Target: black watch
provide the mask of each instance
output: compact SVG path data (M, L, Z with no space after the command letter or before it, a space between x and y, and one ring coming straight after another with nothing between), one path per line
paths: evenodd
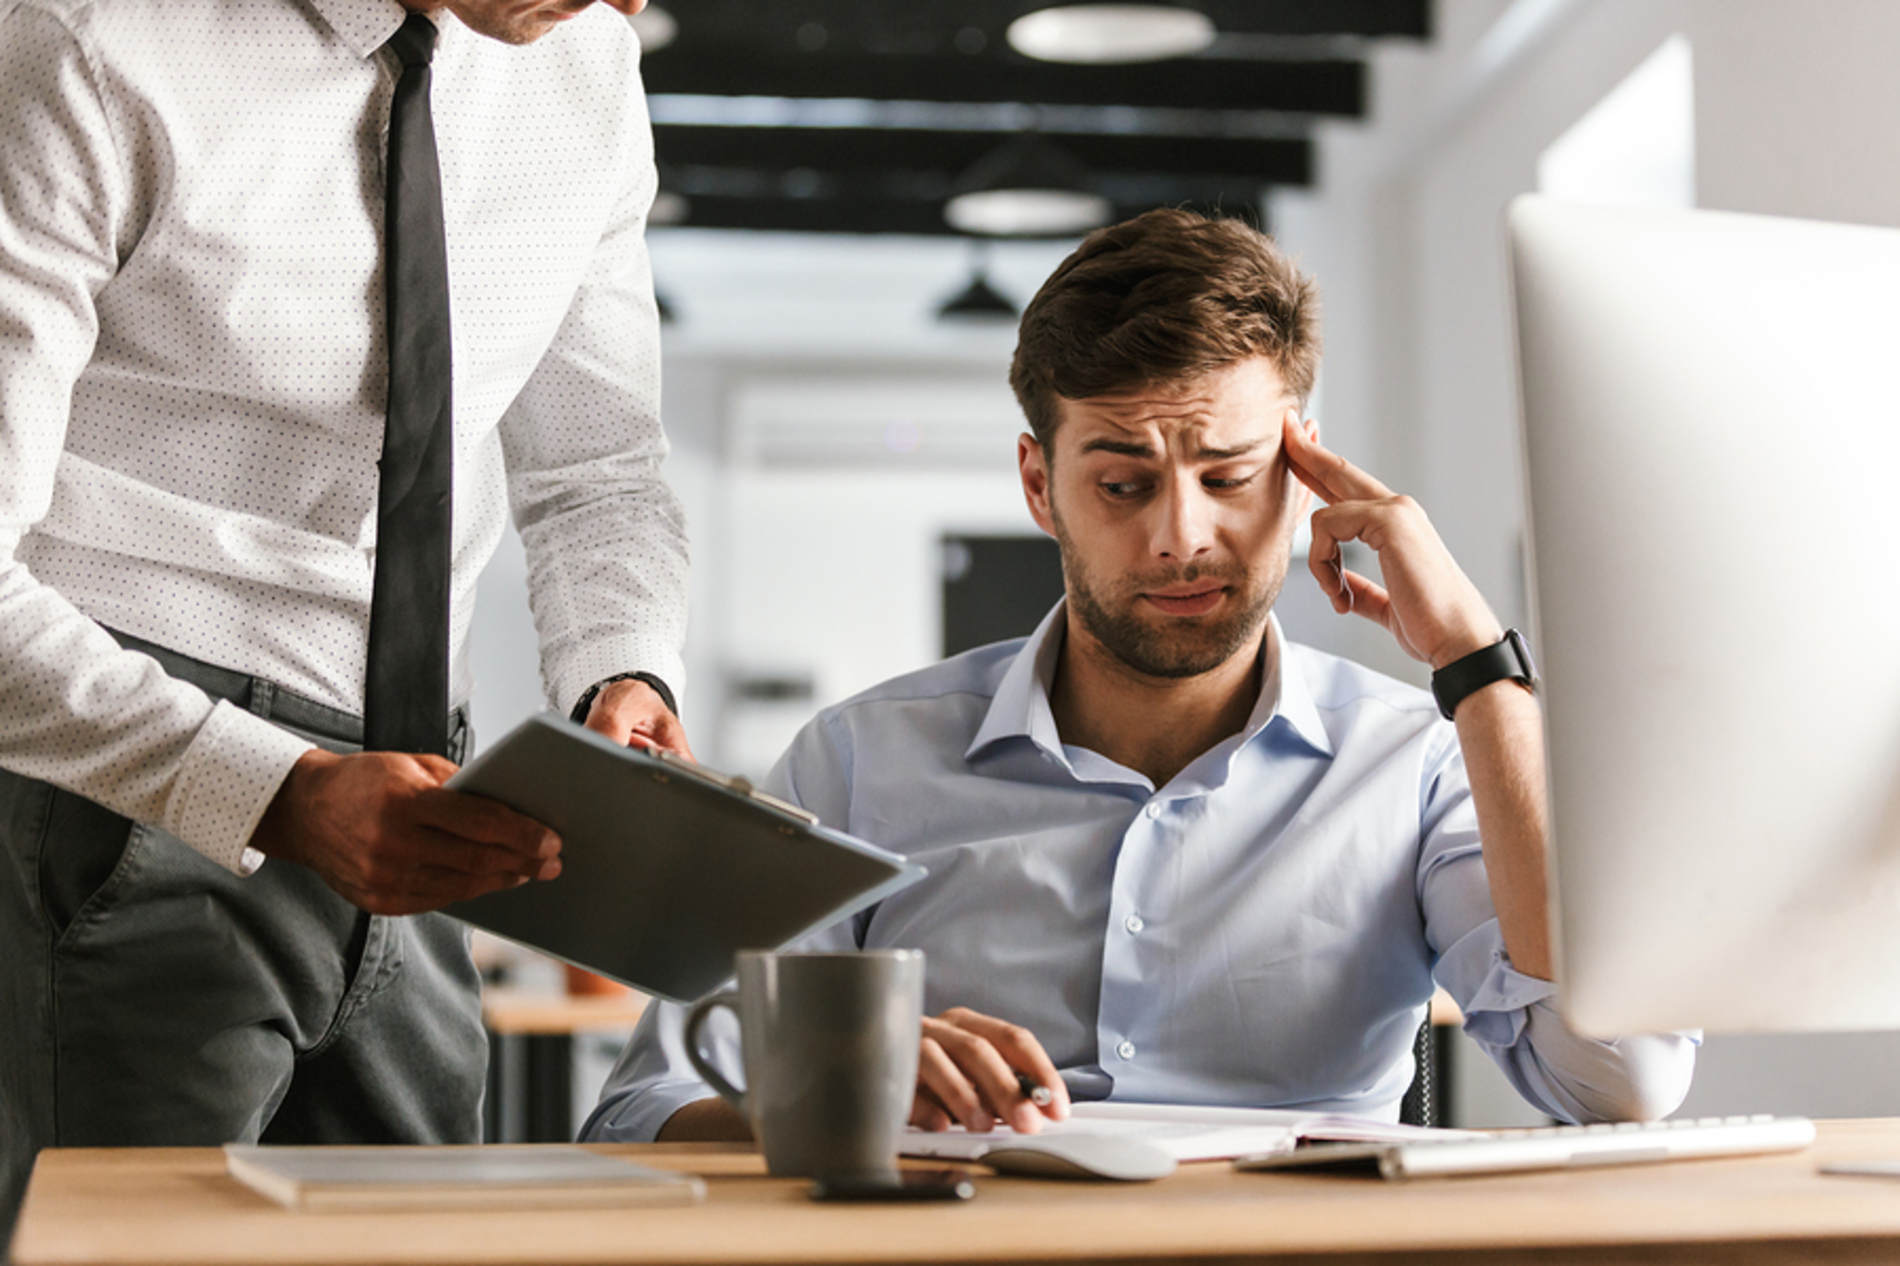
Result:
M1516 680L1535 693L1539 679L1525 639L1516 628L1507 630L1499 642L1458 659L1432 674L1431 688L1442 715L1448 720L1454 719L1457 706L1472 693L1501 680Z
M665 683L656 675L645 672L627 672L606 678L594 684L581 696L570 713L570 719L578 724L584 724L595 699L604 687L615 682L627 680L639 680L653 688L669 711L677 717L678 711L674 697Z

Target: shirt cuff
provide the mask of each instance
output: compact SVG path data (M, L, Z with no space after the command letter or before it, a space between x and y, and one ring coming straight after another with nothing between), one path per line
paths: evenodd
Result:
M684 683L684 664L679 652L640 642L617 640L611 643L588 647L583 653L572 656L558 671L552 683L554 697L549 701L562 716L569 715L578 700L588 689L612 677L634 671L645 672L668 684L676 699Z
M634 680L642 682L655 692L669 712L677 719L679 711L674 695L666 683L657 676L648 672L625 672L602 680L589 687L574 705L569 714L569 719L578 724L585 724L595 700L606 687L617 682Z
M1528 1021L1528 1007L1556 996L1556 983L1519 973L1508 960L1498 922L1494 918L1472 929L1442 955L1433 974L1459 1004L1464 1014L1463 1031L1486 1046L1503 1049L1516 1045Z
M294 764L315 745L221 699L187 749L159 826L221 866L243 876L255 872L263 857L248 846L258 823Z

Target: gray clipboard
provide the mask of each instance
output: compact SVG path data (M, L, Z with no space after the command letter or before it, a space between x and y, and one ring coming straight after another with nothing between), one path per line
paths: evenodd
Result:
M562 875L453 904L444 913L663 998L690 1002L731 977L735 952L744 949L772 949L847 916L924 877L922 866L820 824L813 815L681 758L624 747L564 719L542 714L524 722L454 775L448 787L494 799L549 826L563 838Z

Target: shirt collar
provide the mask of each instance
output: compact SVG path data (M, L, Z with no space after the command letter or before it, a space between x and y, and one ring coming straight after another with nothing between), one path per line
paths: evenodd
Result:
M966 760L974 758L980 750L1006 738L1025 737L1058 759L1062 756L1062 746L1049 698L1049 689L1065 632L1066 601L1059 601L1047 614L1016 655L999 684L983 722L965 753Z
M1305 661L1298 648L1290 645L1285 639L1276 615L1270 613L1265 644L1272 648L1272 670L1263 684L1260 695L1243 731L1242 743L1248 742L1267 727L1276 716L1282 719L1293 732L1321 754L1332 756L1334 752L1330 737L1324 727L1304 671Z
M397 0L309 0L312 6L342 42L360 57L370 58L391 38L407 16L408 10Z
M965 753L967 761L992 744L1010 738L1027 738L1039 748L1059 758L1064 754L1050 703L1050 687L1065 632L1066 604L1059 601L1025 642L1000 681L983 722ZM1271 667L1242 734L1242 744L1250 741L1279 716L1296 735L1322 754L1333 756L1333 748L1297 655L1290 655L1276 616L1270 613L1262 654L1271 645Z

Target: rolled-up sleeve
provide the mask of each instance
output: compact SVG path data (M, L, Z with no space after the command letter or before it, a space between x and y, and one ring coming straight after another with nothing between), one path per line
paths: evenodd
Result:
M1683 1034L1640 1035L1605 1041L1577 1033L1564 1022L1556 1007L1556 984L1519 973L1511 964L1491 896L1475 809L1454 729L1445 724L1430 746L1421 787L1422 842L1418 882L1428 941L1435 956L1434 977L1464 1011L1463 1029L1498 1065L1515 1089L1528 1101L1553 1117L1572 1122L1658 1119L1677 1109L1690 1090L1697 1038Z

